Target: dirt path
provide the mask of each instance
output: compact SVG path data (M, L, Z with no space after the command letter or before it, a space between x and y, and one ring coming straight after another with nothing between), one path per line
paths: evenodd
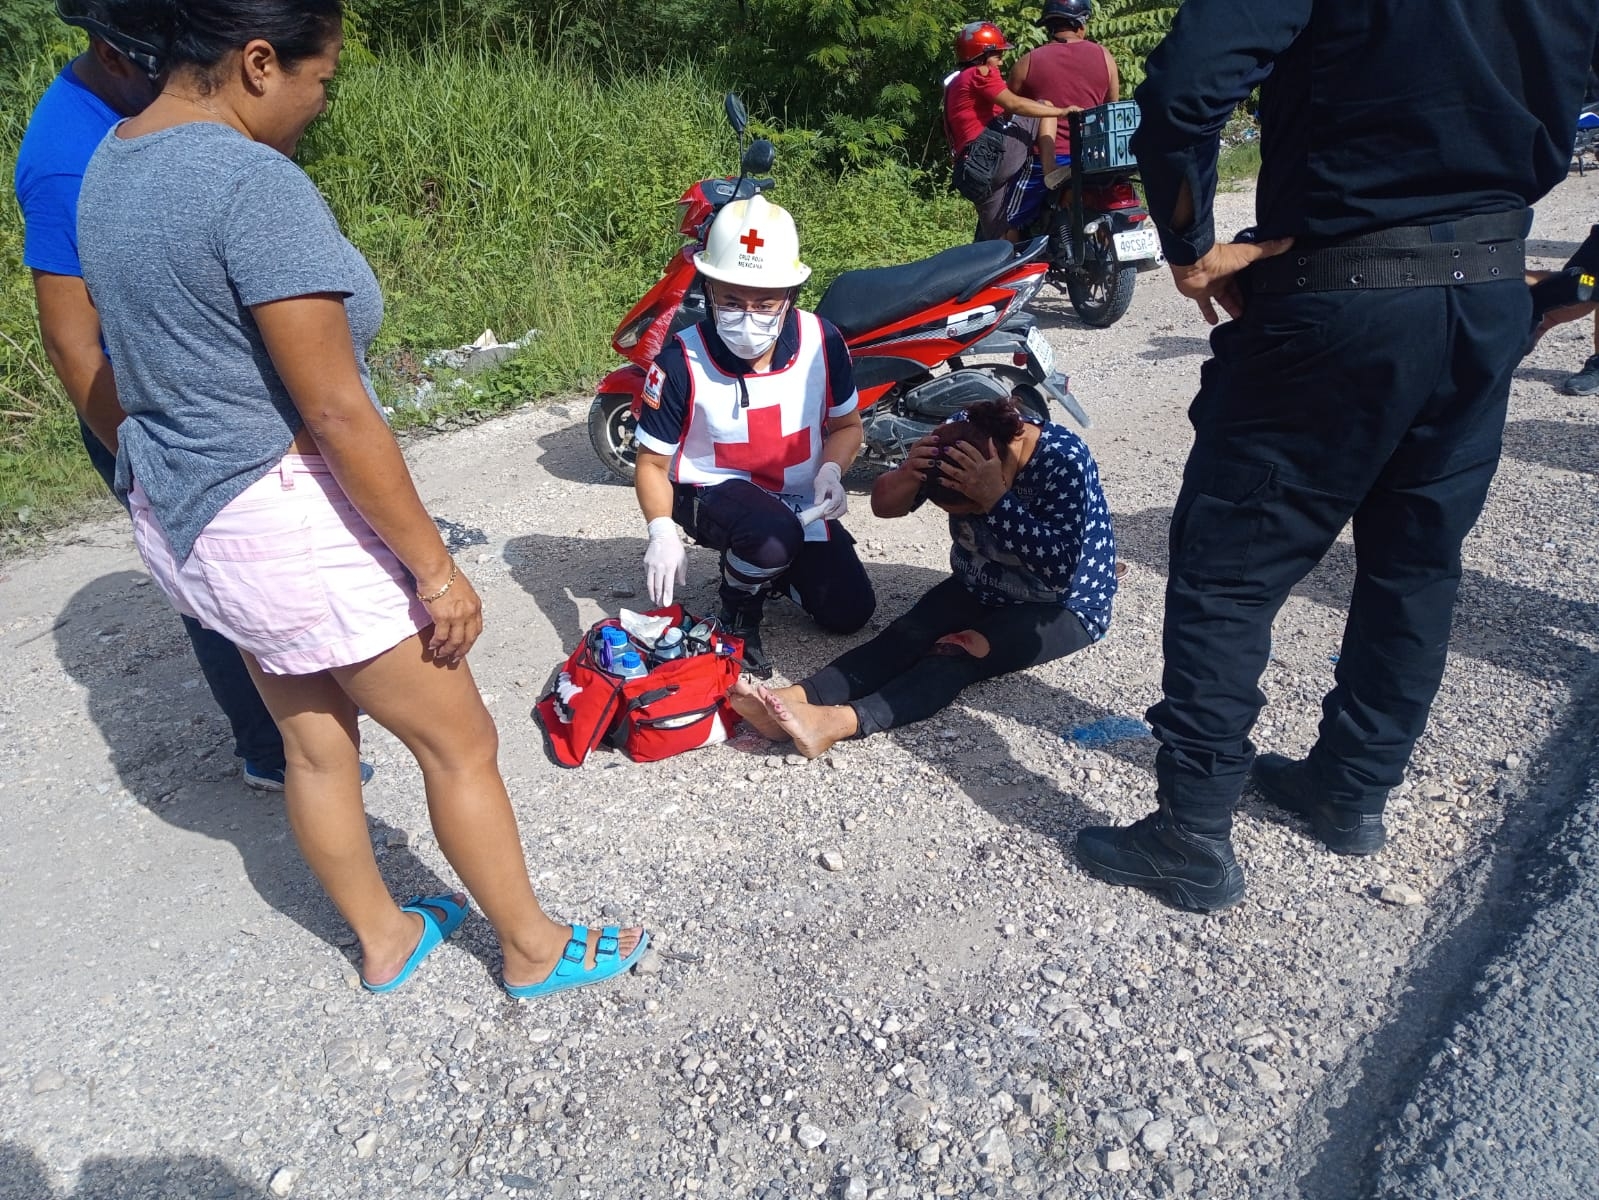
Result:
M1504 465L1468 553L1455 650L1433 724L1393 811L1391 848L1374 861L1341 861L1247 802L1236 839L1251 893L1239 910L1206 920L1094 883L1070 862L1069 839L1081 825L1140 816L1153 802L1149 740L1085 750L1060 732L1108 715L1138 715L1157 695L1165 530L1188 437L1185 410L1206 352L1205 327L1161 275L1143 276L1130 315L1109 331L1087 331L1054 299L1040 314L1085 406L1129 574L1107 642L1064 663L976 689L945 717L800 765L754 737L647 768L603 754L575 773L548 764L528 710L579 630L640 584L641 526L629 491L606 482L581 426L585 402L535 409L414 446L409 453L429 508L450 526L489 613L473 666L501 726L504 766L545 903L569 917L638 916L655 930L660 953L617 988L519 1006L494 990L492 939L480 918L392 998L355 991L346 931L298 859L276 803L245 791L176 620L142 574L121 519L77 528L41 554L0 567L0 820L0 948L7 1016L0 1034L0 1197L681 1196L1287 1196L1317 1115L1340 1100L1350 1065L1402 996L1411 967L1473 901L1494 832L1540 775L1540 752L1599 641L1595 586L1599 407L1553 390L1589 353L1584 325L1548 337L1517 376ZM1337 648L1352 556L1342 543L1279 618L1259 745L1294 753L1307 746ZM367 725L373 836L398 894L454 884L427 827L418 771L384 732ZM932 512L883 523L868 514L860 478L851 514L887 620L942 573L947 540ZM1574 177L1539 210L1535 250L1552 266L1586 233L1599 183ZM840 648L780 608L767 642L795 678ZM689 603L711 604L713 558L692 549ZM1222 197L1221 228L1247 224L1248 196ZM1376 898L1387 883L1414 889L1421 903L1395 907ZM818 866L823 850L842 852L842 872Z

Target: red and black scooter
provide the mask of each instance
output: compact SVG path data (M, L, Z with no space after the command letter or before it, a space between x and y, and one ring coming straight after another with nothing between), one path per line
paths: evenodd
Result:
M1025 307L1047 279L1048 238L1040 237L1018 248L1002 240L961 245L922 260L900 266L844 272L833 281L814 310L840 329L852 353L863 421L866 458L886 464L899 463L912 444L948 417L975 402L1016 394L1024 408L1042 419L1056 420L1061 409L1087 428L1089 419L1069 390L1069 381L1054 368L1053 352ZM617 477L631 482L635 460L634 433L648 368L673 334L706 318L709 309L693 263L714 217L724 204L768 190L776 150L761 138L742 151L739 177L701 180L685 190L679 202L679 231L686 241L661 278L621 321L611 344L630 363L609 373L599 384L589 419L590 438L597 455ZM748 118L736 96L726 97L727 118L742 140Z

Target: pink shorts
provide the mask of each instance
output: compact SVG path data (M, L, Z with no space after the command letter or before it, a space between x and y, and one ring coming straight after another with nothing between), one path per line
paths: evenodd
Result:
M137 480L129 496L137 548L152 577L177 609L251 653L267 674L303 675L363 662L389 649L432 624L426 608L415 598L411 576L350 502L321 457L291 454L232 501L205 527L188 558L179 564Z

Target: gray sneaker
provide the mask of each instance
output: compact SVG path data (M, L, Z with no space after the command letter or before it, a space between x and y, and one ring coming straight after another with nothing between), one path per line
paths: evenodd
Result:
M1562 384L1560 389L1562 393L1574 396L1589 396L1599 394L1599 354L1594 354L1587 359L1581 371L1567 378Z

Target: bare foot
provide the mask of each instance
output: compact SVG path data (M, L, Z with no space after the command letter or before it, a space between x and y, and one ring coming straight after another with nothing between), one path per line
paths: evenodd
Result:
M533 963L518 964L514 977L508 963L504 974L505 984L515 987L545 982L559 965L566 944L564 940L552 956ZM644 932L642 926L620 928L618 939L618 956L624 959L632 953ZM585 970L594 968L597 954L597 944L603 930L598 926L590 926L588 932L584 965ZM569 941L572 931L570 926L562 926Z
M853 709L846 706L815 706L803 701L789 702L786 697L760 688L761 698L768 714L785 736L791 738L797 751L807 758L814 758L826 752L839 740L856 732L857 724Z
M803 689L796 685L773 690L741 674L728 695L734 710L762 736L771 741L787 741L790 736L771 715L762 697L768 695L775 696L789 705L806 704Z

